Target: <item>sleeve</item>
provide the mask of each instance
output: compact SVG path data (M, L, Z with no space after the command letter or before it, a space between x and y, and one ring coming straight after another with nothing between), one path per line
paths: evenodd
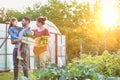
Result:
M22 31L23 27L18 27L19 32Z
M18 40L19 39L21 39L23 37L24 31L23 30L19 32Z
M18 36L15 35L12 29L9 29L8 33L10 34L11 40L16 39L18 39Z
M50 36L50 33L48 29L46 29L46 36Z

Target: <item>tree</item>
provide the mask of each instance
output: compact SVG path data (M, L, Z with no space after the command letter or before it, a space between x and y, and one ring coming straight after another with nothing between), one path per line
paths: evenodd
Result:
M25 15L25 14L16 10L12 10L10 8L7 12L8 16L11 18L12 17L16 17L20 22L22 19Z
M39 16L45 16L51 21L60 29L61 33L65 35L67 40L67 58L69 62L72 58L78 57L80 56L80 52L89 54L94 55L102 53L105 49L105 37L106 39L105 33L105 29L101 22L100 18L101 6L99 1L102 1L100 0L95 0L97 1L93 4L87 3L79 3L75 1L71 1L71 3L67 3L67 1L62 2L59 0L48 0L48 4L44 5L39 4L41 3L36 3L32 8L30 7L26 8L25 12L22 13L17 11L11 10L8 12L10 16L14 16L18 18L20 21L23 16L28 16L32 19L30 20L34 20ZM120 43L120 38L118 34L119 34L119 28L117 27L114 28L116 29L109 31L108 35L109 34L110 35L108 43L110 53L111 52L115 51L120 48L120 45L117 43ZM94 10L91 10L91 6L92 8Z

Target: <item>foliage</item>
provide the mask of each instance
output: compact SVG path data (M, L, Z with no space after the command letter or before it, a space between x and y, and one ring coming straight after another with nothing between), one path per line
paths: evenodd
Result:
M94 26L93 22L98 20L95 19L96 17L93 18L93 16L97 13L91 13L90 10L90 4L88 3L78 3L75 1L71 2L71 4L70 4L66 1L61 2L60 0L48 0L48 4L44 5L37 3L31 8L32 7L25 8L27 9L23 12L16 11L12 10L8 10L8 13L10 17L14 17L13 16L21 20L23 16L28 16L32 19L30 20L37 20L35 19L39 16L45 16L51 21L57 25L60 30L62 34L66 35L67 43L67 59L70 60L70 59L75 57L79 55L80 49L80 47L78 46L82 45L85 52L86 51L88 50L92 47L90 45L94 43L92 42L92 39L88 38L88 34L91 34L86 32L91 29L88 27L93 26L94 28ZM87 45L86 42L90 41L89 45ZM100 9L96 9L96 11L98 10ZM93 41L95 42L95 38ZM96 7L99 5L95 6ZM72 47L75 46L74 48ZM97 44L97 41L96 42ZM75 55L72 55L73 54Z
M101 55L92 57L91 55L84 55L86 54L81 55L81 59L77 61L78 60L73 60L73 63L76 62L74 63L78 62L80 64L96 64L97 67L96 72L97 72L103 75L108 76L115 76L120 77L120 66L119 68L120 64L120 54L118 53L119 54L115 54L115 53L111 55L111 54L106 51L103 51L105 52Z
M8 10L7 13L10 18L15 17L20 21L21 21L24 16L25 16L25 14L16 10Z
M42 37L38 37L35 39L36 43L35 41L36 45L43 47L47 46L48 45L48 41L49 37L47 36L40 36Z
M73 59L71 63L70 63L66 66L64 66L60 67L55 64L52 64L48 66L48 68L43 69L39 70L35 70L31 75L35 78L31 80L36 80L34 79L42 80L120 80L120 67L119 69L120 63L120 57L119 53L115 54L111 54L107 51L104 51L102 55L93 56L86 54L82 54L80 59Z
M19 80L29 80L29 79L23 76L18 79Z
M91 64L89 67L89 65L83 65L73 64L73 65L66 67L65 66L60 68L61 67L55 66L57 65L52 65L50 66L46 69L44 69L40 71L34 72L35 76L36 74L37 76L40 80L57 80L55 79L62 80L80 80L93 79L91 80L95 79L93 80L99 80L96 75L98 74L95 74L94 69L95 69L93 66L93 69ZM91 67L92 68L88 68L90 67Z
M30 20L37 20L35 19L39 16L45 16L57 26L60 30L62 34L66 35L67 49L67 60L69 61L74 58L80 55L79 53L86 53L94 55L99 54L101 54L105 49L105 44L106 44L108 49L111 53L117 51L120 47L119 42L120 44L120 37L118 34L120 33L120 29L119 27L115 27L114 30L110 30L106 32L105 28L104 27L101 23L100 16L101 10L100 1L102 0L95 0L95 2L94 4L86 3L79 3L74 0L71 0L71 1L69 4L66 0L61 2L60 0L48 0L48 4L42 5L39 3L34 4L33 7L29 7L23 12L16 11L12 10L8 10L8 13L11 17L14 16L21 20L23 16L28 16L32 19ZM107 39L107 44L106 42Z
M118 77L111 77L102 75L96 72L97 66L96 64L79 64L78 62L74 62L76 63L73 63L67 66L59 67L57 65L53 64L51 65L47 68L40 70L38 70L34 71L32 75L34 75L34 79L29 78L31 79L30 80L120 80L120 78ZM35 78L36 76L36 79Z

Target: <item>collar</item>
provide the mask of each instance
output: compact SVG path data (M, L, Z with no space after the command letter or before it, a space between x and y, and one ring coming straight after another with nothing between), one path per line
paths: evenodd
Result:
M30 29L30 27L23 27L23 29Z

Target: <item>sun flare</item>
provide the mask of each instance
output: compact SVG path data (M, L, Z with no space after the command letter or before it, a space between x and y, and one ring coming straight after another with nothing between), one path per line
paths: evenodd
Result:
M105 4L105 3L104 1L105 6L103 4L103 8L101 14L101 18L103 25L106 25L104 26L109 27L116 24L117 20L119 15L118 15L116 7L115 8L114 3L112 3L108 5Z
M103 24L106 25L110 26L115 24L117 20L118 16L118 15L115 11L111 10L104 10L106 11L102 11L101 16Z

